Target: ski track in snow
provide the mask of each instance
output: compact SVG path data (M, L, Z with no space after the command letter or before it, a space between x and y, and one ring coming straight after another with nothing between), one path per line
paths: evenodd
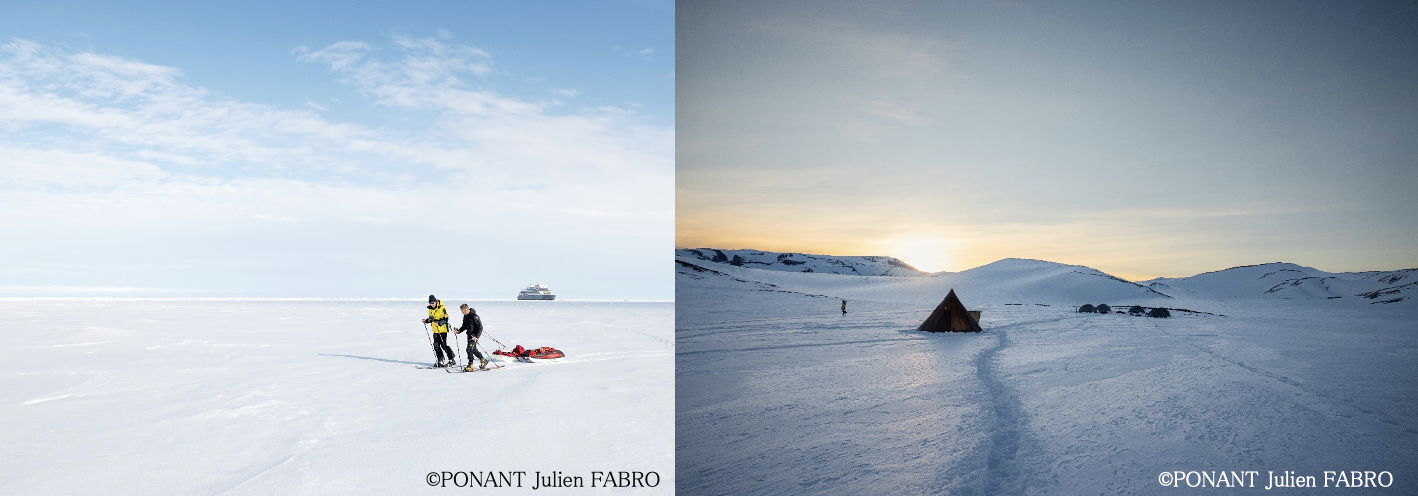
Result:
M278 469L296 459L295 454L251 476L244 479L227 489L217 494L230 494L242 488L253 481L261 478L267 474Z
M1274 372L1227 357L1209 347L1198 344L1182 335L1177 335L1169 332L1154 322L1154 328L1160 333L1168 336L1216 359L1247 371L1276 381L1327 401L1340 404L1363 414L1379 417L1382 422L1398 427L1402 427L1407 434L1418 436L1418 431L1415 427L1412 419L1403 418L1377 407L1361 404L1336 397L1322 390L1316 388L1285 375Z
M984 331L995 336L998 342L995 346L979 354L975 360L976 377L988 393L991 406L988 411L993 414L994 425L989 436L990 443L987 452L987 475L984 492L988 495L1009 495L1020 494L1023 489L1019 456L1019 451L1027 419L1022 415L1019 400L1013 391L1006 385L998 358L999 353L1009 346L1009 339L1005 329L1010 326L988 328Z
M1040 325L1059 322L1060 318L1048 318L988 327L984 328L984 335L995 337L995 345L979 353L974 360L975 377L985 392L988 407L983 410L992 417L986 444L982 449L985 459L985 475L982 492L987 495L1012 495L1023 494L1026 486L1025 472L1036 471L1038 467L1029 467L1023 459L1026 455L1021 452L1027 442L1028 418L1023 413L1017 393L1009 386L1006 373L1002 370L999 355L1011 346L1007 330L1012 328ZM940 485L945 488L949 481L941 480Z

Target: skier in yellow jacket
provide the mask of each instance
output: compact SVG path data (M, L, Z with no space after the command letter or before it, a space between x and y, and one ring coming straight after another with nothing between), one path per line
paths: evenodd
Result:
M455 354L446 342L448 327L448 315L443 303L434 296L430 294L428 307L428 318L422 320L423 323L431 324L434 338L434 348L437 360L436 367L440 367L456 365ZM447 361L443 360L446 354Z

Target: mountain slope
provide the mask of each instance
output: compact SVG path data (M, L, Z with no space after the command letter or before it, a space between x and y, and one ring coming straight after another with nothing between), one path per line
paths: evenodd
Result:
M1376 303L1391 303L1409 299L1418 294L1418 269L1341 273L1332 273L1290 263L1269 263L1235 267L1182 278L1159 278L1143 282L1150 288L1172 296L1217 299L1255 298L1296 299L1310 298L1325 299L1356 298L1372 300Z
M788 292L848 299L858 299L932 306L940 301L950 289L955 289L967 307L984 304L1033 303L1080 305L1084 303L1135 304L1159 304L1171 298L1145 287L1088 267L1025 259L1007 259L956 273L939 273L916 277L859 277L837 274L790 272L763 268L752 264L733 265L706 261L698 257L676 256L677 276L684 283L676 289L738 288L759 291Z
M1037 260L1009 258L956 273L923 273L892 257L846 257L700 248L676 250L677 270L684 276L713 279L727 285L750 284L759 290L796 292L843 298L861 298L884 301L938 302L949 289L955 288L968 306L974 301L993 303L1016 302L1079 305L1087 303L1162 305L1173 298L1214 300L1239 299L1341 299L1354 302L1387 303L1418 300L1418 269L1343 273L1332 273L1291 263L1271 263L1236 267L1179 278L1159 278L1137 284L1089 267ZM860 278L852 275L893 276ZM704 270L689 270L687 264Z
M701 261L779 271L878 276L899 276L912 277L927 274L894 257L880 256L832 256L795 253L782 253L751 250L724 250L708 248L676 249L675 256Z

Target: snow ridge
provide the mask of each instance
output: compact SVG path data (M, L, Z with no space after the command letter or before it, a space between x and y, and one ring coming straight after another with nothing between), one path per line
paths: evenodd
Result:
M900 260L886 256L835 256L794 253L782 253L753 250L725 250L709 248L698 248L694 249L676 249L675 256L716 263L778 271L883 276L915 277L927 274Z
M921 293L939 301L939 293L954 287L985 301L1004 299L1019 301L1080 304L1084 302L1130 301L1147 306L1170 306L1152 300L1163 298L1223 300L1234 299L1324 299L1376 304L1418 301L1418 269L1340 273L1332 273L1296 264L1274 263L1241 266L1179 278L1159 278L1137 283L1085 266L1021 258L1008 258L959 272L923 273L894 258L876 256L844 257L704 248L676 250L677 270L695 270L690 278L706 275L722 276L722 280L756 285L760 290L793 292L822 297L820 277L836 278L832 284L841 289L831 295L846 298L874 298L879 291L868 287L921 287ZM896 276L884 278L840 278L851 275Z
M1170 292L1174 296L1184 295L1211 299L1244 298L1322 299L1366 298L1375 304L1390 303L1413 299L1418 293L1418 269L1337 273L1331 273L1290 263L1269 263L1234 267L1180 278L1158 278L1146 282L1152 289Z
M1171 298L1171 296L1157 291L1153 288L1123 279L1098 271L1095 269L1093 273L1074 270L1076 271L1073 272L1082 274L1108 278L1109 279L1133 285L1146 291L1152 293L1165 297Z

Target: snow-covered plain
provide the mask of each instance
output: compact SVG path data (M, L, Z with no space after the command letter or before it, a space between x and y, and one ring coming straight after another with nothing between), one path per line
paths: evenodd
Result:
M1227 285L1217 281L1167 281L1192 291L1175 297L1083 267L1028 260L1006 260L968 271L922 277L872 277L771 271L677 257L677 472L680 491L690 494L1166 494L1197 491L1160 486L1160 471L1258 471L1257 488L1266 486L1268 472L1321 476L1325 470L1391 471L1397 481L1383 493L1418 493L1418 304L1411 299L1388 304L1364 297L1278 299L1265 291L1279 282L1256 283L1254 294L1237 289L1224 298L1191 296ZM923 333L914 330L952 287L970 310L982 310L983 334ZM1083 303L1186 308L1168 319L1075 313ZM848 315L839 313L840 297L848 300ZM1345 489L1346 494L1365 494L1374 490Z
M595 489L598 493L665 494L674 492L673 302L470 301L484 319L487 335L511 346L555 346L568 357L549 363L507 362L502 370L460 374L413 368L434 358L421 320L426 314L422 301L354 300L74 299L0 299L0 484L0 494L395 494L467 492L467 488L427 486L428 472L526 472L523 488L473 488L478 492L531 492L534 472L590 477L590 471L656 471L662 481L657 488Z

